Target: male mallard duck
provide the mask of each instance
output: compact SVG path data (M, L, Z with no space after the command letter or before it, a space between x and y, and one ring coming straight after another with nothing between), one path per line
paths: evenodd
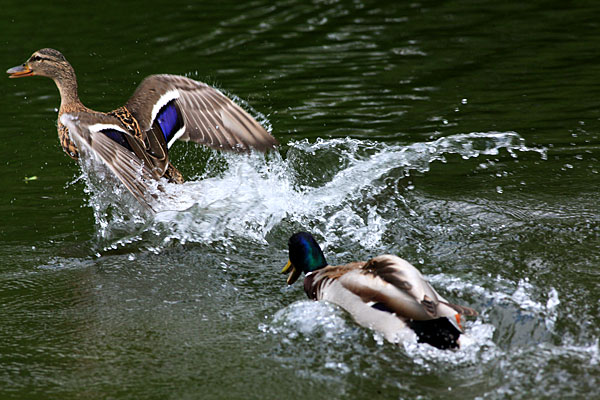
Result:
M75 160L80 156L79 146L85 146L97 154L142 204L148 205L148 196L144 179L166 177L170 182L183 183L181 173L169 162L168 150L177 139L187 141L191 140L215 149L245 152L252 148L263 151L273 148L278 142L246 112L223 94L206 84L185 77L173 75L152 75L144 79L126 104L108 113L96 112L84 106L78 97L76 75L71 65L59 51L46 48L35 52L25 63L7 70L11 79L37 75L52 78L60 91L61 103L58 115L58 133L63 150Z
M459 347L458 338L463 331L461 325L461 315L476 316L477 312L470 308L450 303L439 295L416 268L406 261L394 255L381 255L364 262L353 262L345 265L333 266L328 264L319 245L310 233L300 232L293 235L289 240L289 260L281 273L287 273L291 270L287 279L288 286L292 284L305 272L304 289L310 299L325 300L338 305L350 313L359 324L383 333L388 341L396 343L400 341L409 326L416 334L419 342L424 342L441 349L455 348Z

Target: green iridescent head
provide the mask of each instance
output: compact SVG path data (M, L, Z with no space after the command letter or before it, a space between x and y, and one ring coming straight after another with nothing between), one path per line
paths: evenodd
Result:
M324 267L328 265L326 260L320 247L312 235L306 232L300 232L291 236L288 243L289 249L289 260L281 273L287 273L291 268L291 271L287 279L288 286L292 284L298 279L302 272L306 273L314 271Z

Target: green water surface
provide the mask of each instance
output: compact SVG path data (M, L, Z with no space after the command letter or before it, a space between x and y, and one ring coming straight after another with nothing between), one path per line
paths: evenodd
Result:
M130 211L108 205L113 188L90 187L78 164L64 154L56 137L56 113L61 100L53 82L44 78L0 79L0 166L0 398L5 399L398 399L465 399L600 398L600 272L600 84L600 5L593 2L391 1L108 2L82 3L8 1L1 6L2 64L6 70L25 61L37 48L50 47L61 50L77 71L81 100L90 108L106 112L125 103L143 77L155 73L181 74L210 84L237 98L270 128L282 146L266 157L222 156L192 144L177 143L170 154L190 183L181 196L198 200L198 205L132 221ZM307 302L300 283L285 289L285 277L278 274L287 259L287 238L298 229L311 230L325 246L329 262L347 262L389 252L415 263L445 297L481 312L466 325L473 344L458 352L439 352L425 346L394 346L356 324L339 308Z

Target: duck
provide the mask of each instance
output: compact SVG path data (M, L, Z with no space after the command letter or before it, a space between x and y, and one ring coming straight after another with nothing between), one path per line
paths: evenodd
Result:
M464 332L462 325L462 316L478 316L477 312L472 308L451 303L438 294L423 276L420 271L407 261L395 255L387 254L374 257L365 262L357 261L342 265L329 265L320 246L309 232L299 232L292 235L288 240L289 260L281 272L288 275L286 284L291 285L304 273L304 290L309 299L327 301L340 307L349 313L358 324L381 333L390 342L398 344L416 338L418 343L425 343L442 350L460 348L460 337Z
M153 181L163 178L172 183L184 183L183 176L169 159L169 149L178 140L195 142L213 149L244 153L253 150L265 152L276 147L278 143L257 121L238 105L218 90L204 83L183 76L166 74L151 75L143 79L126 104L109 112L99 112L86 107L79 98L77 80L74 69L61 52L50 48L44 48L35 52L22 64L6 70L10 78L41 76L52 79L59 90L61 101L58 113L57 129L61 145L66 154L75 160L96 155L116 176L141 204L151 208L152 195L148 193Z

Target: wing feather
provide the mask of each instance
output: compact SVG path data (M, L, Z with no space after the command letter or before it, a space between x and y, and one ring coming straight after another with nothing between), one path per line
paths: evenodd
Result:
M340 283L348 290L359 296L366 302L380 303L401 317L416 320L426 320L445 316L454 318L456 313L462 313L466 315L477 315L475 311L467 307L458 306L448 302L439 295L416 268L406 261L396 256L391 255L377 256L370 260L360 269L353 270L339 278Z
M129 135L116 118L100 114L81 113L65 114L61 115L61 121L68 129L72 139L76 142L79 148L84 147L88 149L100 159L114 174L140 203L148 209L153 210L151 204L153 199L149 192L150 187L149 183L154 181L152 170L130 150L119 144L102 132L98 123L100 121L105 126Z
M262 126L243 109L219 91L204 83L180 76L172 75L152 75L143 80L125 106L137 119L143 131L148 131L152 125L153 109L156 104L162 104L167 96L170 100L175 90L176 94L175 99L183 115L185 130L178 140L193 141L217 149L235 151L247 151L252 148L263 152L276 146L277 142Z

